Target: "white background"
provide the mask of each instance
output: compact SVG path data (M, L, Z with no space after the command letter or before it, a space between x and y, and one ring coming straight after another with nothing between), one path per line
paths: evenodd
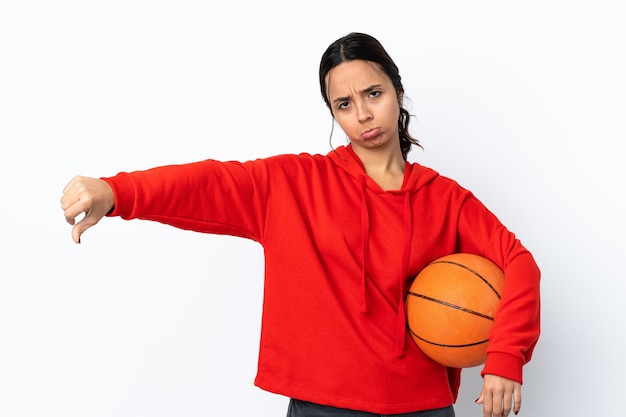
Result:
M432 167L474 191L533 252L542 269L542 335L531 363L525 369L523 416L622 415L626 366L623 352L626 309L624 297L626 108L624 11L617 1L317 1L313 2L277 1L19 1L0 3L0 234L0 417L283 416L287 399L254 388L262 295L262 250L258 244L237 238L196 234L154 223L107 218L84 235L82 245L73 244L58 202L63 188L73 175L106 176L122 171L209 158L242 160L289 152L327 153L331 120L319 94L317 67L326 45L351 31L363 31L378 37L399 66L414 119L413 128L426 150L411 152L410 159ZM458 416L482 416L481 408L473 403L480 390L479 368L466 369L456 410ZM334 145L346 143L343 133L335 130Z

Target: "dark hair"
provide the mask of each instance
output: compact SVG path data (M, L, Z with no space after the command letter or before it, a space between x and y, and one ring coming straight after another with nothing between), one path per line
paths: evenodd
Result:
M329 100L326 82L326 75L335 67L344 62L355 60L363 60L372 62L378 65L383 72L389 77L399 96L405 94L398 68L379 41L370 35L353 32L333 42L326 50L321 59L319 70L319 80L322 97L333 114ZM400 101L400 114L398 122L400 146L403 158L406 160L412 145L422 147L418 140L412 137L409 132L410 113L403 107L402 101Z

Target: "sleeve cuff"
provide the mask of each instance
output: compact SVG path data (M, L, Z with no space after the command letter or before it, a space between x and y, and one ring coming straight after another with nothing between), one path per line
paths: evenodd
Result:
M481 376L488 374L496 375L519 382L521 384L523 383L522 372L524 362L520 359L508 354L495 352L489 354L485 366L481 372Z
M114 207L106 216L112 217L119 216L125 219L131 218L134 205L134 186L129 175L121 173L113 177L102 177L99 179L106 181L112 188L114 195Z

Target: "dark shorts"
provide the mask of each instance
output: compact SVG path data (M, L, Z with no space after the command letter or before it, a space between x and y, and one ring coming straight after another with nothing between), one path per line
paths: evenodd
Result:
M344 409L321 405L309 402L294 399L290 399L287 417L397 417L455 417L453 406L450 406L438 409L402 414L376 414L367 412Z

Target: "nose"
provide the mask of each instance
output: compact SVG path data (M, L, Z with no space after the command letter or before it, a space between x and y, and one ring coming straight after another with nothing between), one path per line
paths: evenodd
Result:
M358 120L362 123L372 119L372 114L370 109L366 102L360 102L356 104L357 110L357 116Z

